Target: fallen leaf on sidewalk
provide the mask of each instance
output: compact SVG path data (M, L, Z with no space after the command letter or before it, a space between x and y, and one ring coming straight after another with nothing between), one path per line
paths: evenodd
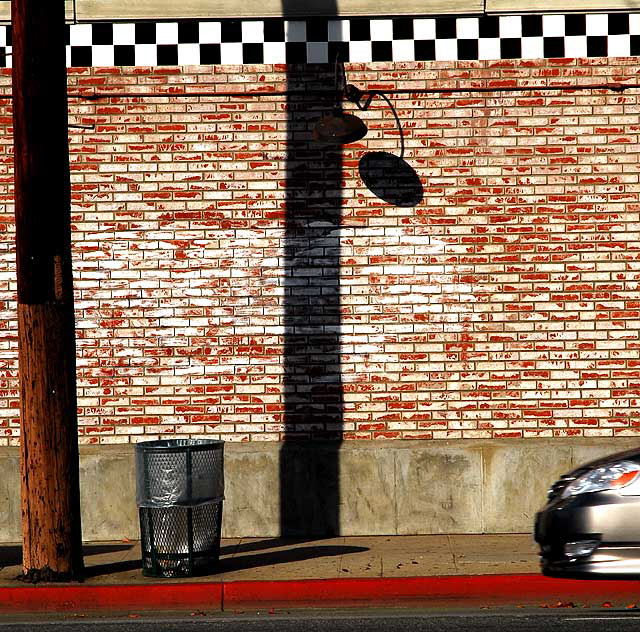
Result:
M608 601L606 601L602 603L601 607L606 608L610 608L612 607L612 603Z

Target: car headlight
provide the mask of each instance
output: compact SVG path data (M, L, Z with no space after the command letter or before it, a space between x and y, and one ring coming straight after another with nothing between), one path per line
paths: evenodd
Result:
M640 464L627 461L608 464L590 471L580 476L569 484L564 490L561 498L565 498L585 493L609 490L616 490L627 486L634 482L640 474Z

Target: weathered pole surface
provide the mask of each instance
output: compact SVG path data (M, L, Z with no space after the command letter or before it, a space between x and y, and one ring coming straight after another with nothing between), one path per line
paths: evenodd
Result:
M81 578L83 567L80 520L75 341L71 256L69 155L64 1L12 0L12 41L16 240L20 388L21 394L21 444L23 571L25 578L35 581L61 581Z

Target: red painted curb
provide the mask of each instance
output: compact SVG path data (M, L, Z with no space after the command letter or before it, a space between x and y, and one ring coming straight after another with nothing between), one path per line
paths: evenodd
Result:
M0 587L0 612L34 612L53 611L57 612L76 611L127 611L189 609L222 610L222 585L218 583L191 583L184 584L91 585L81 584L20 586Z
M262 581L228 582L223 585L223 601L225 610L251 607L321 605L346 605L367 603L381 605L397 604L407 602L435 605L442 603L502 605L513 605L574 600L617 600L634 601L640 597L638 581L616 580L572 580L548 578L541 575L484 575L478 576L416 577L410 578L340 579L289 581Z
M35 612L69 612L73 611L108 612L165 611L191 609L214 611L272 607L375 605L400 605L408 603L430 606L455 604L459 606L496 605L552 605L560 601L609 601L627 604L640 599L640 582L627 580L571 580L550 578L539 575L483 575L479 576L451 576L439 577L314 579L308 580L130 584L126 585L67 584L63 585L28 585L0 587L0 613Z

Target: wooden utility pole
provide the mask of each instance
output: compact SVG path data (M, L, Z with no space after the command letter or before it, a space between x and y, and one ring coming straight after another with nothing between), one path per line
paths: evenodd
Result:
M64 2L52 0L12 0L13 98L19 357L21 401L21 444L23 571L25 578L35 581L61 581L81 578L83 570L80 516L76 384L75 332L71 259L69 155Z

